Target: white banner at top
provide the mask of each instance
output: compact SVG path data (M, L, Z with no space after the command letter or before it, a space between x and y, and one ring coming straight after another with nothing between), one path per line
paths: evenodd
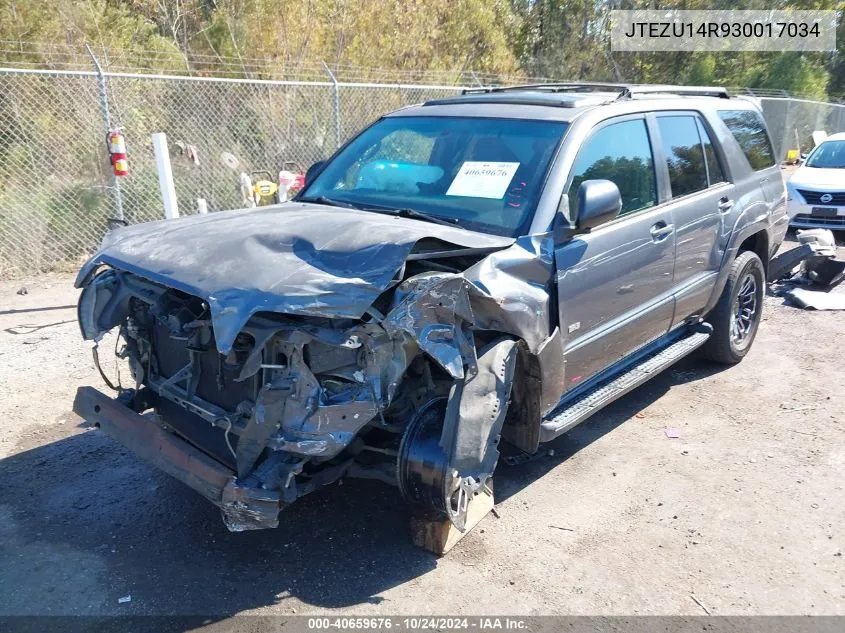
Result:
M669 52L692 51L721 52L750 51L836 51L836 11L820 10L781 11L777 10L611 10L611 51L664 51Z

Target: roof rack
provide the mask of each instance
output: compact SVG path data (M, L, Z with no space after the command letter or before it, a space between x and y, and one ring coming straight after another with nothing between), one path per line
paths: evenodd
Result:
M618 98L619 99L631 98L638 95L657 94L663 94L687 96L699 96L714 97L728 99L730 96L726 88L720 87L688 86L656 85L634 85L624 87Z
M462 90L463 95L508 92L533 91L558 93L565 92L613 92L618 93L617 100L628 99L638 95L659 94L690 96L703 96L730 99L727 89L720 87L624 84L587 82L530 84L512 86L469 88Z
M577 98L572 96L531 93L525 92L521 93L516 92L495 94L486 93L477 93L431 100L424 102L423 106L446 105L457 105L471 103L480 103L514 105L528 105L567 108L573 108L579 105L594 105L606 103L614 99L605 99L587 104L583 103L589 98L581 96Z
M462 90L462 94L474 94L493 93L517 91L533 91L552 92L556 93L563 92L573 92L584 91L593 92L597 91L610 92L619 92L626 87L625 85L609 83L583 82L574 82L570 83L558 83L526 84L510 86L483 87L475 88L467 88Z

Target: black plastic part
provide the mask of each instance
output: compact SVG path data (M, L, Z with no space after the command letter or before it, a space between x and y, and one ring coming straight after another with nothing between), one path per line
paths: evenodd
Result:
M797 267L802 262L814 254L814 246L810 244L805 244L789 250L771 259L768 268L768 282L775 281L787 275Z
M538 422L542 416L542 408L541 399L543 382L540 366L535 357L531 356L526 348L517 355L515 373L516 378L513 383L510 402L508 406L507 416L501 432L502 438L525 453L532 454L538 449L540 437L540 428Z
M845 278L845 260L841 260L837 258L826 257L812 258L808 264L808 274L813 284L827 288L831 288L840 284Z

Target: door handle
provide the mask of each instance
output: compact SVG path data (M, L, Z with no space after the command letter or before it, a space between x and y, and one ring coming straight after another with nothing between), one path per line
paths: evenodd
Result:
M650 232L653 241L657 242L663 240L674 232L674 225L670 224L668 225L663 222L659 222L651 227Z
M720 212L724 213L730 210L734 206L734 201L725 197L724 197L719 200L718 208Z

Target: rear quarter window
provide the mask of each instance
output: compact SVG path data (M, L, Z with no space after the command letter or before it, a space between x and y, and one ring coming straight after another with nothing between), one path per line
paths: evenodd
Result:
M703 148L695 116L661 116L657 118L663 152L666 158L672 194L673 198L682 196L706 189L708 185L707 170Z
M752 110L719 110L718 114L738 143L753 170L757 171L774 166L775 162L774 152L761 115L757 112Z

